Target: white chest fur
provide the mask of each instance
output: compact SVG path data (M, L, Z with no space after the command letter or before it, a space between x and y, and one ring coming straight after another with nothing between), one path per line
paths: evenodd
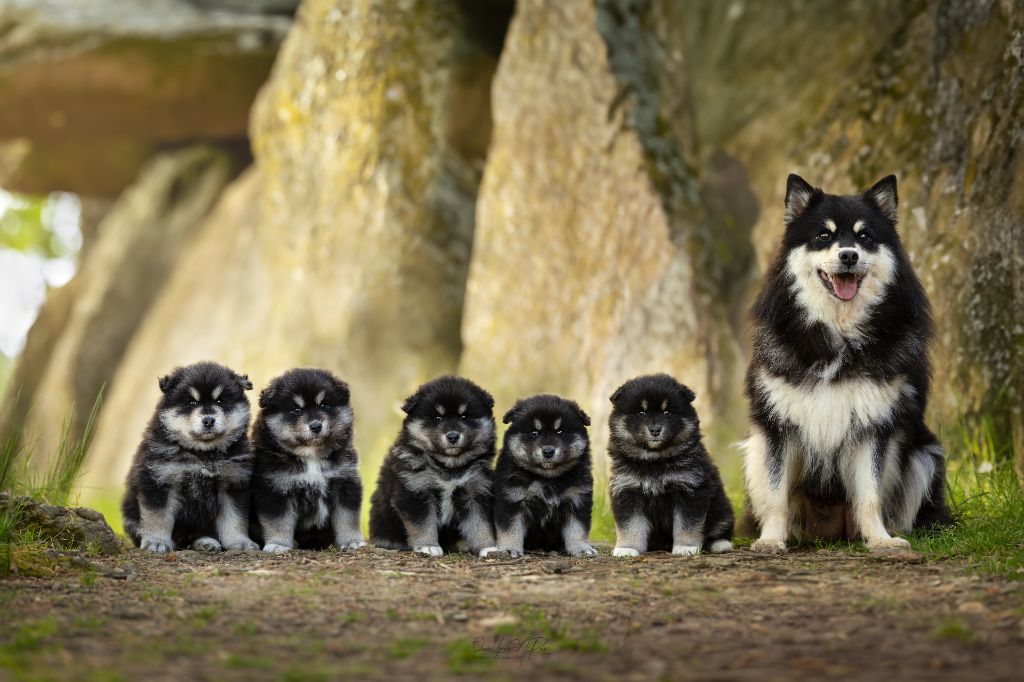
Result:
M891 421L901 396L913 394L913 390L902 376L885 381L876 381L868 379L851 379L840 381L821 381L813 383L791 384L781 377L771 375L762 369L758 379L774 416L797 427L804 446L821 453L838 451L851 434L864 428L886 424Z

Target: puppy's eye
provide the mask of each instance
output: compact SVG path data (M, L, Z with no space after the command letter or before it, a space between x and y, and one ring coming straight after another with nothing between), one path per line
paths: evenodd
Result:
M665 411L664 409L662 413L667 415L668 413L669 415L669 410L666 409Z
M218 399L214 401L215 403L215 404L219 405L223 402L219 399Z
M646 414L646 410L640 410L638 414L641 416L645 416Z
M824 230L817 235L817 240L824 242L829 241L832 235L830 231Z
M561 430L556 431L557 435L562 435L563 433L563 431Z
M540 437L538 436L540 435L538 431L532 431L530 435L534 438Z
M461 420L466 420L467 418L468 417L464 414L460 415L460 417Z
M294 415L298 415L302 414L302 409L297 407L293 409L292 412Z
M440 422L442 421L442 417L440 416L435 416L435 420L436 422Z
M871 237L870 236L867 232L862 232L858 234L858 239L862 241L869 241Z
M190 407L195 407L199 405L198 401L194 400L190 400L187 405Z

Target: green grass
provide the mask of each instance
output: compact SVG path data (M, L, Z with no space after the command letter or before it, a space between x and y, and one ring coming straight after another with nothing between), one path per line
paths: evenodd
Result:
M910 537L913 548L934 558L963 560L978 570L1016 579L1024 579L1024 490L1014 470L1014 454L1009 444L1001 444L993 437L991 427L983 421L979 428L960 430L958 439L954 439L947 473L950 504L957 521L954 526L936 533L920 533Z

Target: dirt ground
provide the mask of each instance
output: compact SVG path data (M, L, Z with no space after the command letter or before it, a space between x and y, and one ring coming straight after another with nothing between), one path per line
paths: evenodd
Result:
M763 557L741 549L729 555L682 558L657 553L636 559L614 559L603 546L599 558L574 560L545 556L493 560L451 555L437 559L366 548L353 553L303 552L271 557L256 553L209 555L187 552L157 557L135 550L116 558L89 559L94 568L49 579L11 578L0 582L0 679L168 680L173 679L439 679L452 676L513 678L661 680L925 679L1024 680L1024 582L973 574L959 564L926 562L913 553L887 557L835 551L798 551L783 557Z

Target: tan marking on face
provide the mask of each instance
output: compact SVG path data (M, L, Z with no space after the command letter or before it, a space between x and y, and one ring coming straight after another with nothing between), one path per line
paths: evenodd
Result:
M223 386L218 384L213 390L211 395L214 400L217 400L221 394L223 390Z
M296 405L301 408L305 408L305 402L304 398L300 395L294 393L293 398Z
M194 387L189 387L189 391L192 397L195 401L199 401L201 396L199 390Z
M837 225L834 221L830 219L826 219L824 222L825 227L832 233L835 233L837 229Z
M315 400L316 406L320 406L325 398L326 392L325 390L321 390L317 395Z

